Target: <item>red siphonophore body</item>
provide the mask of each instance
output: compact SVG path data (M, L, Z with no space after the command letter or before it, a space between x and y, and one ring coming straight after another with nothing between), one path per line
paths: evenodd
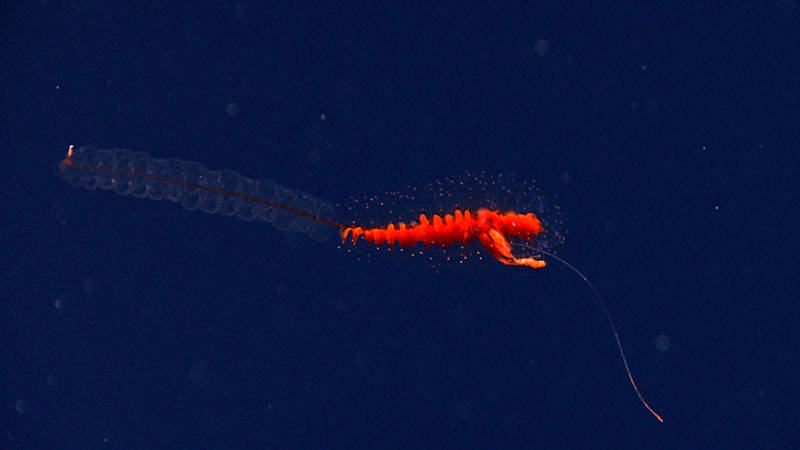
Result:
M469 244L477 240L490 255L506 265L526 266L532 268L541 268L546 265L545 261L529 257L515 257L511 251L512 245L507 238L516 238L527 241L533 242L537 234L543 231L542 223L533 213L519 214L511 211L507 212L491 211L487 209L479 209L476 214L468 211L455 210L454 214L448 214L443 217L435 214L430 221L425 214L419 215L419 222L409 225L402 223L378 228L346 227L340 230L342 241L346 242L350 238L355 245L360 238L377 245L387 244L392 246L396 243L401 247L408 247L421 244L427 248L431 246L450 246L454 244Z

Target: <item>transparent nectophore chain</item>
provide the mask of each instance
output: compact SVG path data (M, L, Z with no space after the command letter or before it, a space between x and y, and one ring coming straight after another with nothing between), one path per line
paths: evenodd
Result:
M339 224L333 221L334 208L330 204L307 193L277 185L274 181L264 178L254 180L231 170L209 170L201 163L171 158L167 159L155 158L148 153L119 149L102 150L91 147L71 147L68 154L60 166L60 173L70 184L92 190L98 188L112 190L118 194L157 200L165 199L174 202L180 202L187 210L200 210L210 214L233 216L246 221L258 220L272 224L277 229L309 234L316 241L326 241Z

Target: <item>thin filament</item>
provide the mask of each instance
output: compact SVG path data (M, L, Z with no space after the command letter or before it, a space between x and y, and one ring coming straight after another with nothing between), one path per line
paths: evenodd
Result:
M527 244L520 244L532 251L540 253L552 258L558 261L576 273L589 287L600 304L606 316L612 330L620 355L622 361L629 380L639 400L650 413L660 422L664 422L662 418L647 402L643 397L638 388L633 377L622 347L620 339L613 319L604 301L594 286L585 275L570 263L558 256L548 251L539 248L535 248Z

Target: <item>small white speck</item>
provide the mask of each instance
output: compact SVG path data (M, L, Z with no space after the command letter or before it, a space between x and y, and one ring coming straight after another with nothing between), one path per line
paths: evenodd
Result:
M230 117L235 117L239 115L240 111L240 105L236 102L230 102L225 106L226 114Z

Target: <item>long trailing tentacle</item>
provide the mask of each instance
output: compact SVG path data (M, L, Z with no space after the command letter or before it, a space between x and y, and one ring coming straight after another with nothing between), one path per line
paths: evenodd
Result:
M540 248L536 248L526 243L520 244L513 244L524 247L533 252L542 254L556 260L577 274L587 284L602 308L605 314L612 331L628 378L639 400L650 413L660 422L664 422L662 418L647 402L643 397L635 381L626 358L616 327L615 323L606 304L594 286L584 274L574 266L562 258L546 250Z

